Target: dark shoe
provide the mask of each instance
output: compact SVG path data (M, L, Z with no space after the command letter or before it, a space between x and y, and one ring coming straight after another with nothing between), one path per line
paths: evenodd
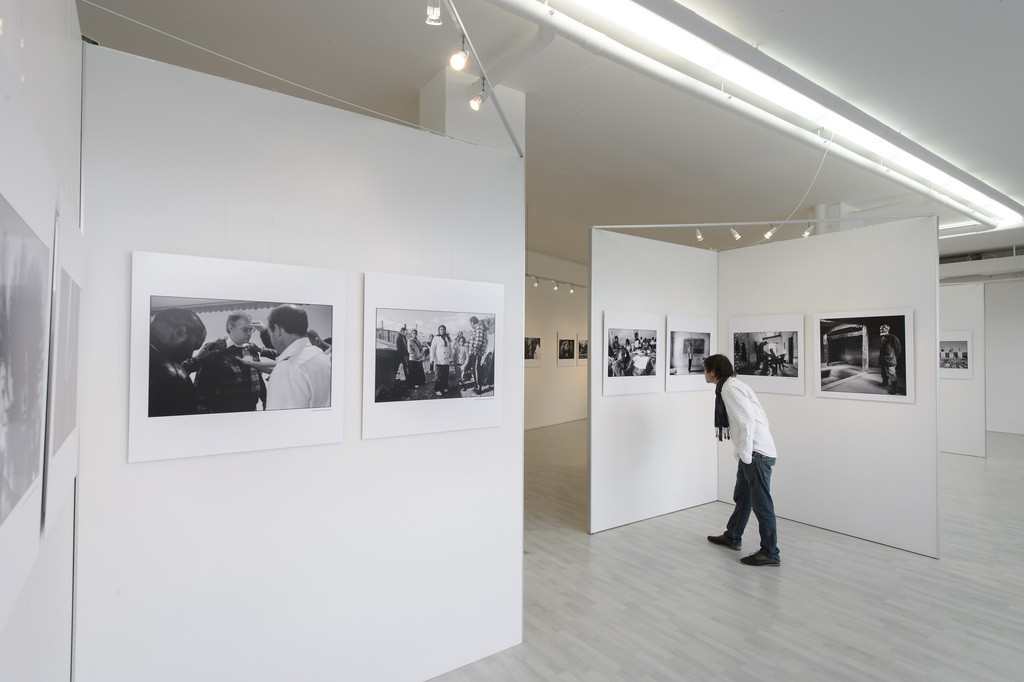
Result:
M742 544L738 542L735 543L727 538L723 535L719 536L707 536L708 541L714 544L726 547L730 549L738 551Z
M740 560L742 564L753 566L779 566L780 562L769 558L759 552L745 557Z

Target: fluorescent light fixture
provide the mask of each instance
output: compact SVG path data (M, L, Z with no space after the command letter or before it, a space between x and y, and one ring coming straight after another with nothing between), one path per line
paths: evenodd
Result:
M731 227L730 230L735 241L741 239L741 236L734 227Z
M697 228L696 231L696 237L698 242L700 242L704 239L699 228Z
M763 235L766 240L771 238L779 228L780 226L776 225L778 226L773 227Z
M441 15L440 0L428 0L426 11L426 24L434 26L442 25Z
M621 0L568 0L580 8L593 13L631 33L710 72L717 81L704 80L705 84L729 91L729 95L761 110L783 128L792 127L804 133L814 132L867 162L865 166L881 174L892 173L906 186L949 206L990 227L1010 227L1024 224L1021 205L993 189L989 192L976 188L984 184L959 169L945 170L916 155L914 143L899 145L904 138L895 131L885 139L887 127L850 106L847 112L864 121L863 125L827 107L796 89L803 78L791 72L790 82L798 81L793 88L685 29L685 16L677 23L633 2ZM761 99L786 112L780 115L762 108ZM751 100L734 88L745 90L755 96ZM883 131L881 136L868 128Z

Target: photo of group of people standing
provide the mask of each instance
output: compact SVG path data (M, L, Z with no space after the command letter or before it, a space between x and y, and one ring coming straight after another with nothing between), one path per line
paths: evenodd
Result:
M151 296L148 417L157 417L330 407L331 402L332 364L332 306L250 301L229 301Z
M494 314L392 309L377 309L375 331L375 402L483 397L494 395L495 339L495 318Z

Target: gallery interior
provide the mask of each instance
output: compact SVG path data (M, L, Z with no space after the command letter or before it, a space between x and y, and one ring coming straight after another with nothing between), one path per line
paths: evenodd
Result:
M425 2L332 3L214 0L182 6L150 0L36 0L0 3L0 253L0 680L102 682L205 680L1010 680L1024 668L1019 489L1024 479L1024 254L1023 140L1011 134L1022 97L997 77L1014 63L1022 8L1007 2L939 8L924 0L816 5L783 0L429 0ZM151 319L159 301L199 298L310 303L333 341L329 408L153 418L146 410ZM708 542L731 514L735 459L713 436L714 391L693 368L710 351L730 354L765 406L780 453L773 481L783 565L753 568ZM491 385L382 402L378 341L391 347L422 310L436 332L441 319L490 335ZM892 386L880 386L880 326L899 338L903 363ZM612 352L612 335L631 340L629 353ZM757 547L752 525L742 549Z

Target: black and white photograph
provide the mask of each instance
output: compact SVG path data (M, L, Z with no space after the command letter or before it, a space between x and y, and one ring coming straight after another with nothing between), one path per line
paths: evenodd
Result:
M737 374L744 377L744 381L757 391L803 395L805 391L802 367L804 315L771 315L763 316L731 318L729 322L730 333L728 354Z
M43 462L51 283L50 248L34 232L4 198L0 196L0 527L41 478ZM34 515L38 530L40 510L36 509Z
M148 412L150 418L331 407L333 306L277 301L263 301L161 296L152 296L150 307L150 364Z
M703 375L703 361L710 353L710 333L686 331L670 331L669 336L670 340L669 375Z
M576 366L576 332L557 332L557 366L562 367Z
M971 330L959 330L955 331L939 331L939 377L945 379L959 379L968 380L973 379L972 348L973 335Z
M736 332L732 336L732 356L736 374L743 376L762 376L793 377L799 376L797 364L799 357L797 351L799 332L794 330L788 331L767 330L761 331Z
M829 313L816 315L818 377L816 383L816 394L820 396L890 402L914 402L914 371L913 310L892 310L843 313Z
M714 318L676 315L667 315L667 331L669 343L668 354L668 369L666 379L666 391L682 391L705 390L710 386L704 381L703 368L703 360L714 353Z
M584 366L588 364L589 350L588 336L584 333L577 334L577 365Z
M656 314L606 312L604 342L606 352L603 388L606 395L630 393L655 392L660 390L659 338L664 317Z
M494 397L494 359L495 315L486 313L378 308L376 312L375 335L376 354L375 373L375 402L412 401Z
M503 365L503 286L497 284L367 272L364 283L363 439L477 428L500 424Z
M333 362L334 353L344 356L335 339L342 339L344 273L340 271L204 258L136 253L133 260L132 363L129 461L143 461L340 441L341 366Z
M541 367L541 335L539 331L526 330L524 334L524 367Z

